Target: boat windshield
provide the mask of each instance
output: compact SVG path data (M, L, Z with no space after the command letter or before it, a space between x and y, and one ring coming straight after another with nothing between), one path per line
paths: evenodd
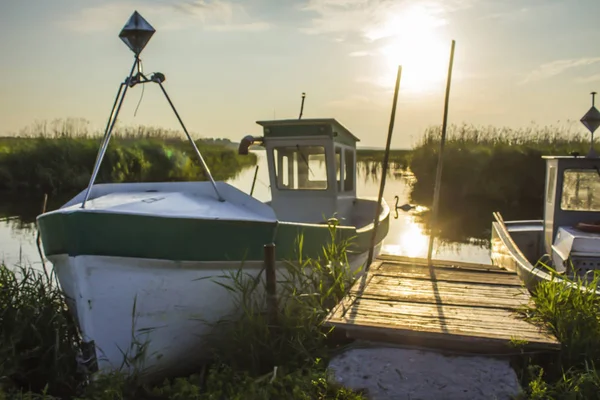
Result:
M564 178L561 205L561 209L565 210L580 211L600 211L600 171L593 169L569 169L564 171Z
M321 146L287 146L275 147L273 152L277 185L278 189L307 190L324 190L328 189L325 147Z

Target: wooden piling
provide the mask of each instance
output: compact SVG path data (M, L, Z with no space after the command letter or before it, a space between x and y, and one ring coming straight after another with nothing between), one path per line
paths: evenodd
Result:
M452 76L452 71L454 58L455 44L455 40L452 40L451 44L450 59L448 69L443 118L437 168L435 181L433 203L430 218L430 232L427 257L429 266L432 266L432 254L434 242L434 236L436 232L441 186L441 182L444 156L443 156L446 137L447 122L448 118L449 98Z
M278 305L276 290L275 253L275 243L264 244L264 258L266 277L267 306L267 310L270 324L275 325L277 324Z

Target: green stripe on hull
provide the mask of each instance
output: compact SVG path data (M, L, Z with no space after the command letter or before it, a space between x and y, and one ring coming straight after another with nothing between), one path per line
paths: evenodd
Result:
M271 243L275 236L276 252L278 260L295 259L298 251L297 237L303 233L303 256L315 258L322 255L322 247L330 241L330 233L327 225L302 225L290 223L273 223L250 221L235 221L168 218L151 216L85 212L59 213L42 216L38 219L45 255L67 254L71 256L86 255L130 257L189 261L218 261L263 260L263 244ZM338 238L354 238L350 250L361 253L367 250L370 243L372 230L357 233L353 227L338 227ZM378 243L386 236L388 230L389 213L378 228Z
M152 216L100 213L77 212L66 214L54 214L38 218L45 255L59 254L78 255L94 255L179 260L204 261L214 261L263 259L263 245L272 241L275 227L275 223L247 221L200 220L177 218L164 218Z

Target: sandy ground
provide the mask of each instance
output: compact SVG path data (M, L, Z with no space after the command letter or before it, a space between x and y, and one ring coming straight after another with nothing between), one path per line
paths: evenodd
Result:
M375 347L350 349L331 360L329 367L335 380L347 388L365 390L370 399L419 400L441 399L448 400L460 399L465 400L475 399L498 400L510 399L519 393L520 389L516 374L506 360L477 356L445 356L436 352L411 349Z

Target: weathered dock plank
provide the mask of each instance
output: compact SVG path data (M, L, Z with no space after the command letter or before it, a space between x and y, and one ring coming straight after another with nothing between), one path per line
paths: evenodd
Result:
M503 285L521 287L522 285L513 274L498 273L494 271L485 272L483 271L467 271L460 269L454 269L441 267L435 268L433 274L429 269L422 266L402 265L386 263L385 268L378 271L378 276L383 277L390 277L402 280L426 280L430 281L434 279L438 281L476 283Z
M414 344L426 347L441 348L478 353L506 353L515 351L514 344L517 340L530 350L547 350L556 349L560 346L553 336L520 318L516 310L530 302L530 296L516 275L491 265L460 263L449 261L435 262L433 268L427 267L427 260L402 257L382 256L373 264L368 273L355 284L349 293L327 318L326 324L344 330L348 336L358 339Z
M470 270L477 270L490 271L507 274L514 274L511 272L500 268L491 264L485 264L473 263L449 260L435 260L435 267L460 268ZM405 264L427 266L429 261L425 258L400 256L385 254L378 255L378 260L381 262L400 264Z

